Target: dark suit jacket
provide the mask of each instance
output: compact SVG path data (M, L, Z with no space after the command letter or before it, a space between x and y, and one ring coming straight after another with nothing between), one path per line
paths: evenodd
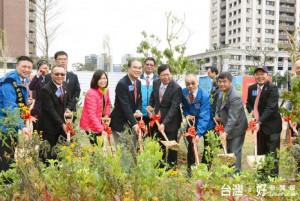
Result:
M78 99L80 95L80 90L81 92L79 81L77 75L71 72L67 72L66 77L66 81L68 84L69 89L68 90L69 95L71 99L71 101L68 106L71 111L75 111L76 109L76 104L77 100L75 99ZM50 81L52 80L51 75L50 73L45 76L45 82L46 84Z
M44 79L42 75L38 77L35 75L29 85L29 89L33 91L35 91L36 96L35 97L35 102L34 107L31 113L33 115L39 115L41 108L41 103L40 96L41 90L43 87L45 83Z
M213 101L211 105L212 107L213 113L215 116L216 109L218 98L219 87L218 84L218 77L216 76L213 81L212 87L211 91L210 96L211 97Z
M110 127L111 125L112 130L119 132L123 131L124 130L124 126L127 122L131 128L134 124L137 124L136 120L133 115L136 111L137 110L138 110L142 111L142 107L141 86L141 81L137 79L136 81L137 85L137 101L135 104L134 98L134 94L133 85L128 75L126 75L119 81L116 87L115 94L115 101L114 108L110 116L111 118L111 122Z
M248 127L248 124L243 104L241 95L239 93L234 87L231 87L227 92L225 97L223 101L222 98L222 91L219 92L218 97L218 102L216 108L216 115L220 117L224 125L225 129L224 131L228 134L228 139L231 139L239 136L244 135Z
M278 111L278 103L279 99L278 88L272 83L268 81L264 86L262 91L261 94L258 105L258 110L260 117L259 121L261 122L261 129L266 135L271 134L280 133L282 129L282 122L281 117ZM254 84L248 87L248 95L247 100L246 107L249 113L253 111L256 97L256 95L255 91L257 91L257 84Z
M161 83L162 82L158 79L153 81L153 91L152 91L150 99L149 104L151 107L155 107L155 113L157 114L160 109L161 114L161 118L162 122L161 123L165 125L165 130L167 135L167 132L177 132L181 125L182 117L180 109L180 105L182 100L182 90L180 86L173 80L171 80L168 84L161 102L159 100L159 90Z
M56 85L51 81L50 81L42 88L41 93L41 106L42 106L40 114L39 123L39 130L43 132L43 136L45 140L48 140L48 138L54 138L58 135L64 133L62 126L64 123L64 114L65 110L68 106L68 102L70 101L68 93L68 87L66 82L63 83L64 99L63 103L60 98L57 97L55 93L58 89Z

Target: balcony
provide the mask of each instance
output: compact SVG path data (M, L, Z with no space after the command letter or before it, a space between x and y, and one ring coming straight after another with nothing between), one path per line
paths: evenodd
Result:
M222 19L221 21L221 25L226 23L226 19Z
M226 8L226 1L222 1L221 4L221 8Z
M288 31L294 31L295 29L295 27L290 25L281 25L280 23L279 30L282 30L286 29ZM284 26L284 29L283 28Z
M29 22L35 22L36 20L36 14L32 12L30 12L29 15Z
M291 16L280 16L279 19L280 21L285 22L283 21L288 22L295 22L295 17Z
M36 4L35 4L31 2L29 2L29 11L32 12L36 12Z
M280 7L279 11L285 13L295 13L295 8L293 7L286 7L280 6Z
M29 32L32 33L36 32L36 28L35 24L31 23L29 23Z
M221 17L226 16L226 10L222 10L221 13Z
M220 38L220 42L225 42L225 36L221 36Z
M283 67L283 62L278 62L278 67Z
M280 0L280 3L295 4L296 2L296 0Z
M225 34L226 28L224 27L223 26L220 30L221 35L222 34Z

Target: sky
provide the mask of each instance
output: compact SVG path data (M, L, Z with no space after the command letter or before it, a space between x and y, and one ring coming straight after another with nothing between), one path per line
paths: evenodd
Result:
M67 52L69 56L69 67L76 62L84 63L84 58L86 55L95 54L99 55L103 52L102 43L104 36L109 36L112 56L113 64L120 64L122 55L125 54L132 54L136 55L136 49L142 39L141 31L145 31L149 34L153 34L159 36L163 42L166 35L166 20L165 13L170 11L179 18L185 18L186 27L190 30L190 37L187 44L187 54L190 55L204 52L209 46L209 0L115 0L59 0L63 10L62 14L58 15L57 20L63 22L58 30L57 35L50 48L50 55L54 55L55 51L63 50ZM187 32L180 37L186 38ZM162 43L161 49L167 46Z

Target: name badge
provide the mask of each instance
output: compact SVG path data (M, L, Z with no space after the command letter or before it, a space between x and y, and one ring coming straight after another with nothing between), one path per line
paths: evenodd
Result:
M58 98L60 98L61 94L61 91L58 89L55 94L57 97Z
M195 109L200 109L200 104L198 103L196 104L195 105Z
M134 85L130 85L129 87L128 85L129 91L134 91Z
M222 92L219 92L218 99L221 99L222 97Z
M255 91L252 91L252 96L257 96L257 90L253 90Z

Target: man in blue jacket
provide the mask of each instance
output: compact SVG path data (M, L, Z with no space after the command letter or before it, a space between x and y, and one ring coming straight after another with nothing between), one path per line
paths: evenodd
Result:
M182 108L184 116L190 121L195 117L195 126L197 134L195 140L197 144L202 136L204 137L204 148L209 146L206 135L207 131L214 129L213 112L210 103L210 98L207 92L202 89L199 85L199 82L197 76L193 74L187 75L185 80L186 88L183 89ZM195 162L195 157L193 151L192 137L187 136L189 141L187 158L188 162L188 173L190 173L190 168ZM205 163L208 164L208 169L210 166L205 157L205 155L208 153L204 150L201 163Z
M149 124L148 126L150 120L149 118L149 114L147 113L146 108L148 106L152 90L153 90L153 82L154 80L159 78L157 74L154 73L154 72L156 65L155 59L151 57L147 57L144 62L144 72L140 77L141 84L142 102L142 107L143 119L149 130Z
M20 116L16 118L18 119L14 119L14 125L7 121L6 114L9 113L15 113L14 111L19 108L19 104L28 105L29 89L28 91L29 80L28 78L32 71L33 63L32 59L26 56L20 56L17 61L16 70L7 74L5 77L1 78L0 87L0 134L1 138L0 147L0 173L3 169L5 171L9 169L9 165L11 164L12 160L7 157L8 155L13 158L13 153L11 147L12 143L17 141L17 130L20 129L25 133L29 134L28 130L25 126ZM6 136L11 133L11 137ZM5 139L5 143L3 142Z

